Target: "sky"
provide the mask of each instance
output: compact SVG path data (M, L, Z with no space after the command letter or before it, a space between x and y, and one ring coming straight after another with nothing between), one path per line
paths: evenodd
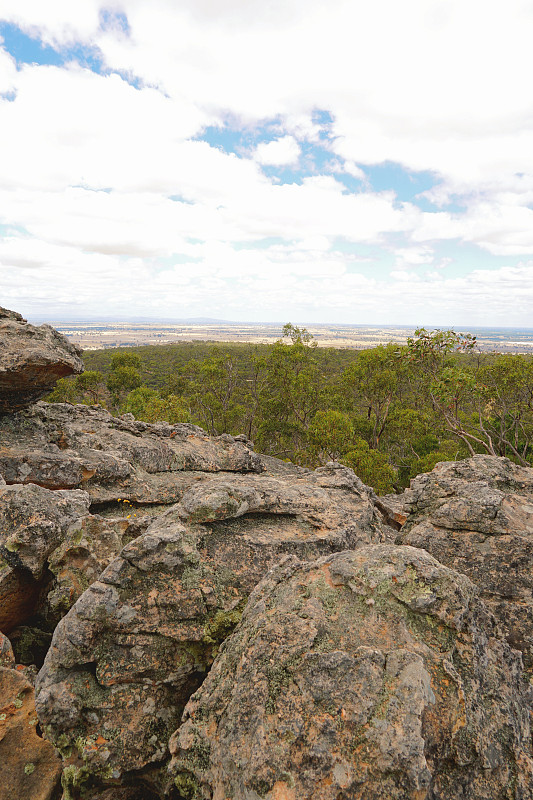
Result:
M68 320L95 316L160 318L209 317L239 321L447 326L533 326L533 0L197 0L0 0L0 305L37 318Z

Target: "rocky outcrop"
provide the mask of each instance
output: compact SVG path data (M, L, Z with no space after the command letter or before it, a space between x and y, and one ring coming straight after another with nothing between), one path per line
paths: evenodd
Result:
M80 488L88 492L92 505L110 504L125 499L142 505L175 503L180 500L183 492L205 475L217 472L260 472L264 470L260 457L251 450L245 438L226 435L214 438L209 436L200 428L187 424L152 424L135 421L131 415L115 418L102 408L79 405L37 403L29 409L9 416L0 417L0 472L8 483L36 484L52 490Z
M33 402L62 375L79 371L78 352L48 327L32 328L16 313L0 309L0 700L0 764L8 797L60 800L60 769L64 800L330 800L532 800L529 717L532 699L521 661L533 675L532 553L533 519L533 470L485 456L437 466L432 473L418 477L403 495L379 498L348 469L332 463L313 472L257 453L244 436L211 437L195 425L137 422L130 414L115 418L102 408Z
M466 575L480 588L483 598L502 626L512 647L521 650L527 670L533 674L533 470L516 465L507 459L477 455L469 460L439 463L432 472L415 478L403 496L409 516L397 539L398 543L423 548L444 564Z
M65 376L82 372L81 351L60 334L48 325L32 326L19 314L0 307L0 415L20 409L39 399L53 388L57 380Z
M206 679L185 708L184 723L171 739L173 798L249 798L269 800L430 800L531 797L533 774L530 756L527 684L522 677L520 656L497 638L496 627L470 579L445 567L423 551L411 547L369 546L303 564L292 557L271 571L253 592L237 630L227 639Z
M189 490L178 504L156 519L144 534L128 544L94 584L90 586L58 626L37 684L37 702L42 726L54 743L68 748L81 739L89 743L79 748L80 763L102 780L160 763L167 753L168 738L178 724L184 703L205 677L220 644L237 623L248 595L263 575L287 553L309 559L389 538L393 531L384 528L371 502L369 490L347 469L334 464L310 474L298 475L283 480L258 476L218 476Z

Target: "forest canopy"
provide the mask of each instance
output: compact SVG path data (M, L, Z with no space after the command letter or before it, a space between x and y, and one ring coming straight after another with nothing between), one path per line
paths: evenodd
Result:
M526 355L479 353L473 335L451 331L418 329L403 347L392 343L361 351L319 348L307 330L288 323L276 343L261 345L199 342L84 352L85 372L79 376L60 380L48 401L99 404L116 413L131 413L141 421L195 422L213 435L245 433L259 451L312 468L334 459L352 467L362 480L381 494L402 489L414 475L430 470L438 461L460 459L479 452L506 457L522 465L533 465L533 357Z

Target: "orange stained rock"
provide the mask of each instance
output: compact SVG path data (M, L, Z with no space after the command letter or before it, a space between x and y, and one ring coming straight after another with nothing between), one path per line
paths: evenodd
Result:
M36 717L33 687L21 673L14 669L0 668L0 769L2 780L0 787L0 797L21 800L50 800L53 796L58 784L62 766L52 745L38 736L35 729Z
M274 785L271 792L272 800L296 800L294 789L288 786L287 782L281 781L277 781Z

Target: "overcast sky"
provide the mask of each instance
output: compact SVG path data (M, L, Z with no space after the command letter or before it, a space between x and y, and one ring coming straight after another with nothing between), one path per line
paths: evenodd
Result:
M0 0L0 305L50 320L103 315L158 317L206 316L246 321L379 323L448 326L488 325L533 326L533 5L531 0L155 0Z

